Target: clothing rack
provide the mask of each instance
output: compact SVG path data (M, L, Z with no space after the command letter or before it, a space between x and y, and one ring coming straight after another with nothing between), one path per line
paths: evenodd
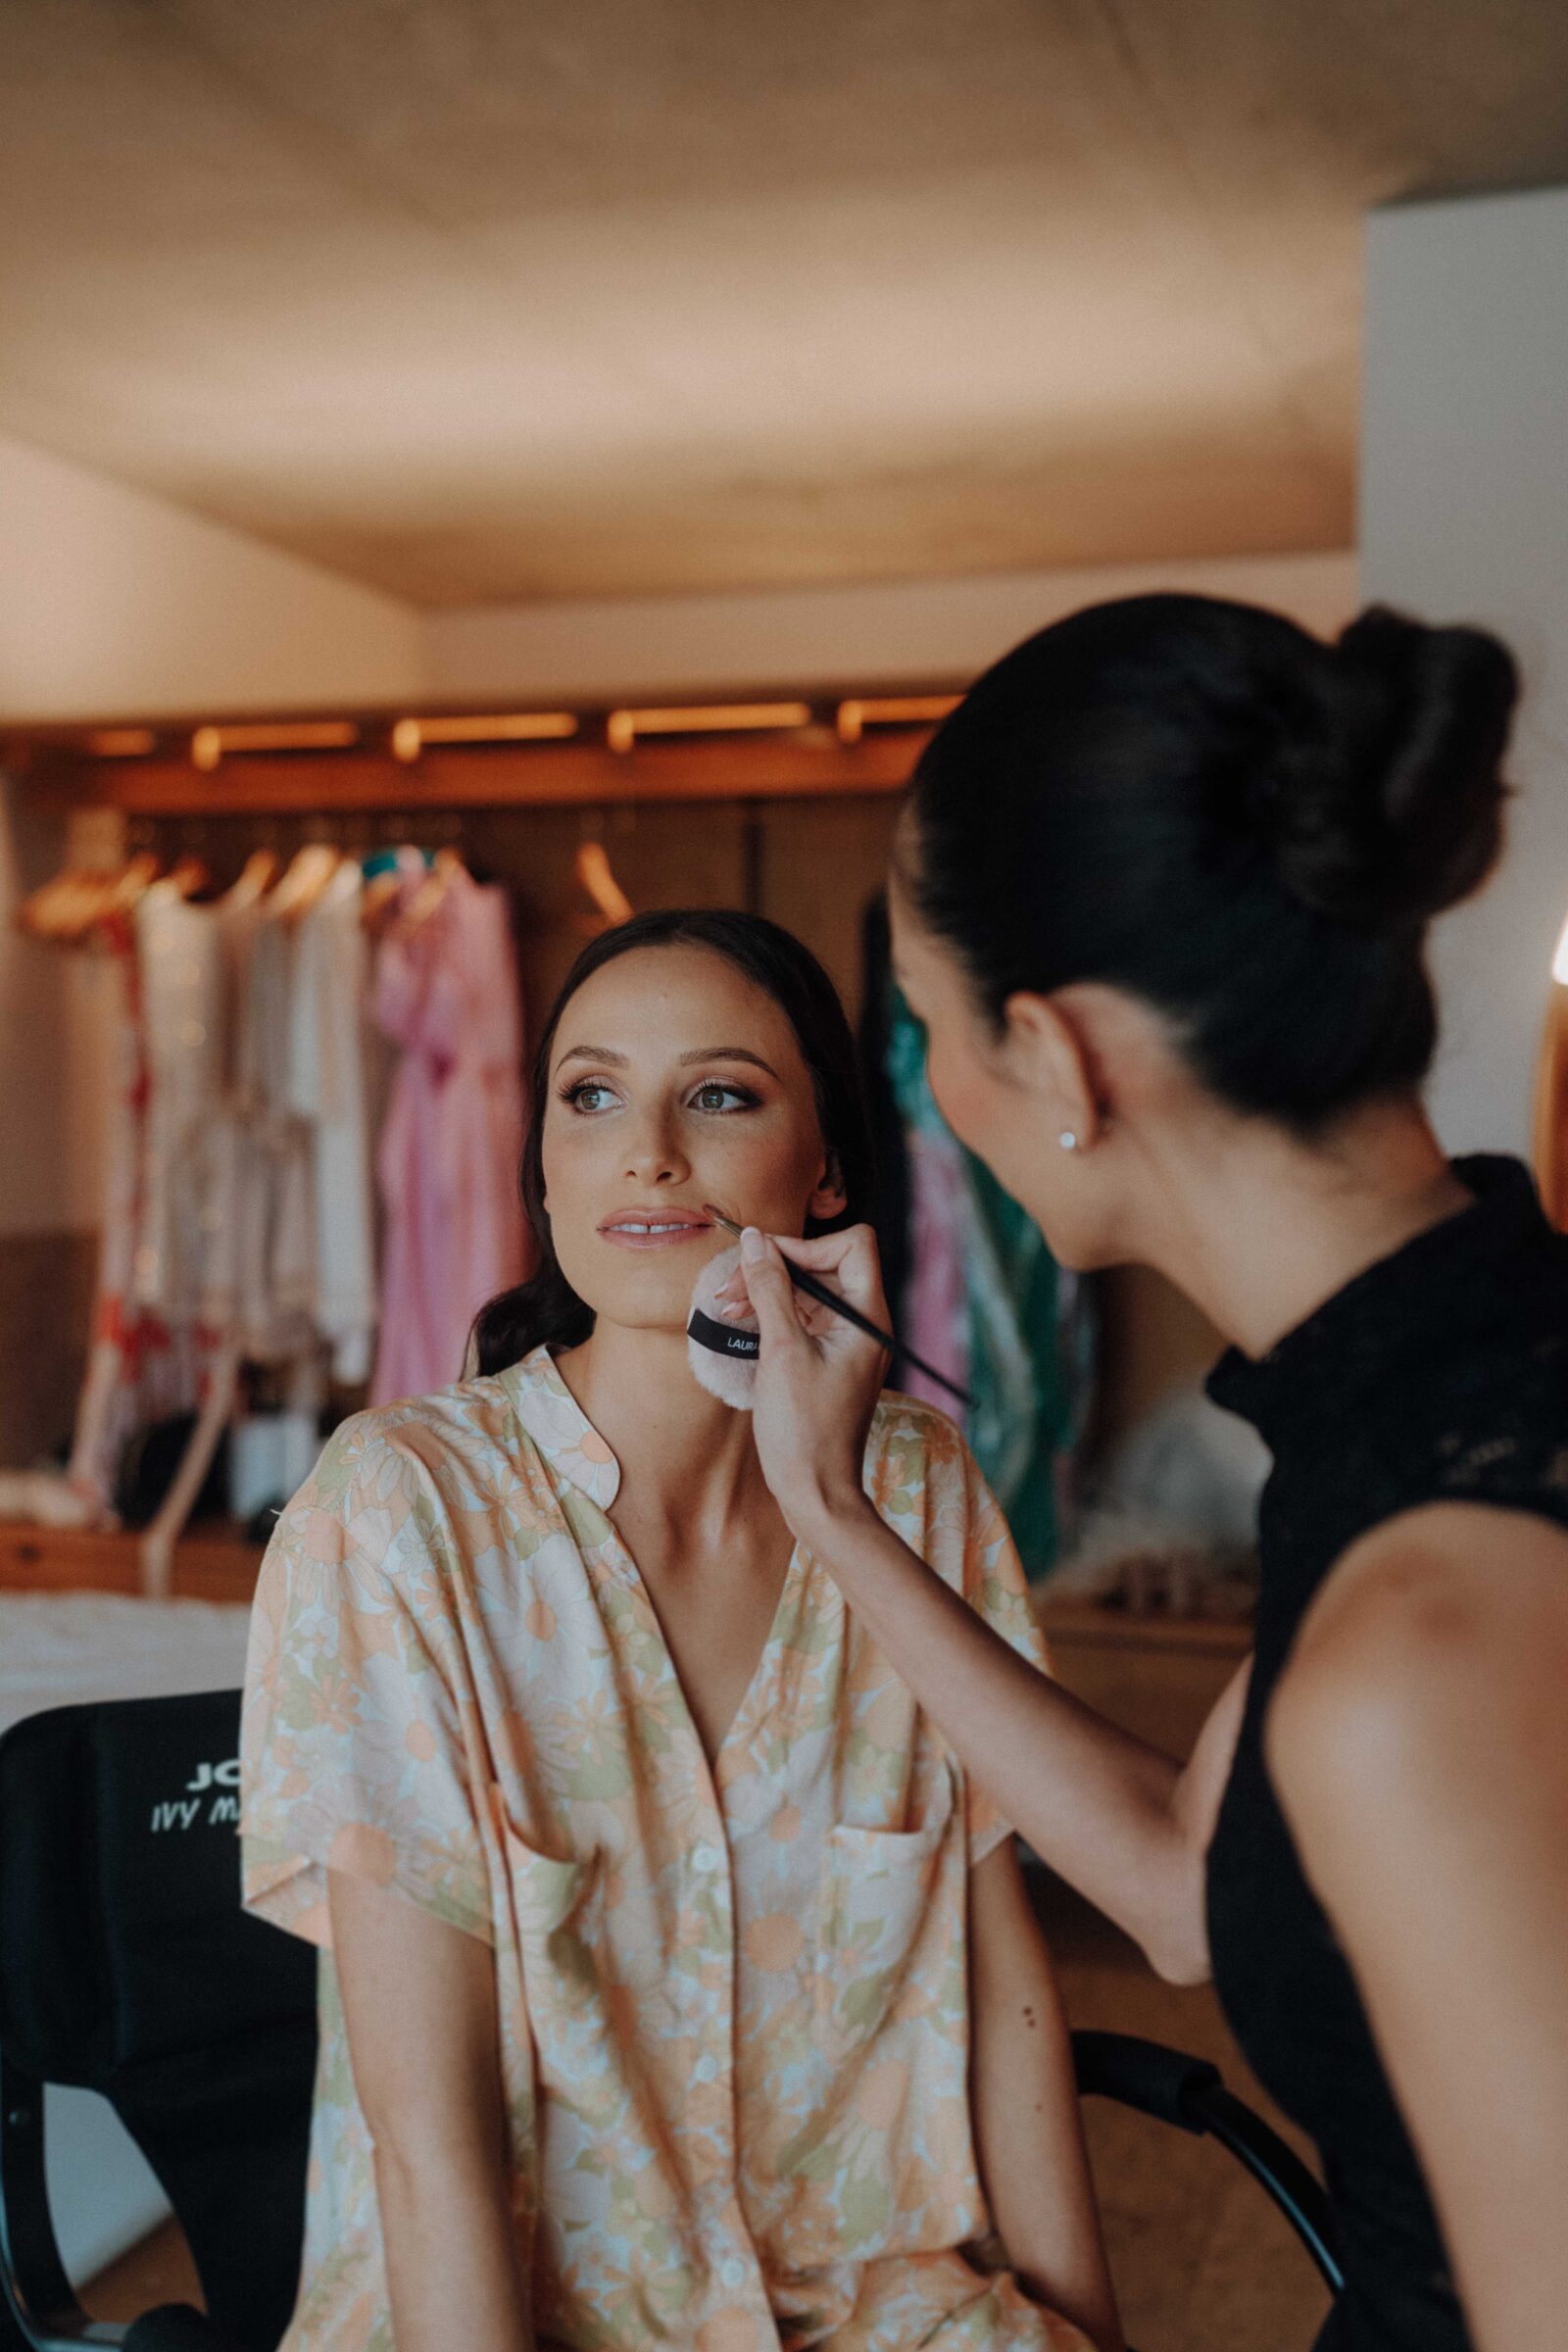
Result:
M884 795L902 789L933 724L957 699L945 693L810 702L628 707L584 711L484 714L466 711L418 718L382 713L340 719L158 721L10 729L0 753L33 808L101 807L149 817L368 812L417 816L420 811Z
M264 844L286 858L309 841L325 841L355 857L395 841L456 849L517 895L527 1001L546 1004L594 915L579 864L590 840L642 904L673 903L686 895L771 913L811 939L853 1001L860 907L884 867L894 805L932 728L957 698L942 693L622 705L566 710L463 710L107 720L0 730L0 757L29 808L71 819L72 861L102 868L134 852L193 859L223 886ZM138 1536L95 1536L94 1573L121 1577L135 1558L142 1591L177 1590L196 1543L184 1530L202 1472L234 1408L237 1361L218 1361L182 1471L154 1523ZM17 1535L29 1554L51 1539L35 1528Z

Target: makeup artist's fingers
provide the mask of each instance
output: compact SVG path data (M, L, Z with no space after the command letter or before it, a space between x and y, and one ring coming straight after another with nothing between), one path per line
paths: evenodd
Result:
M806 1239L788 1236L774 1237L781 1254L799 1266L826 1278L854 1306L886 1329L892 1327L882 1283L878 1247L873 1227L862 1223L839 1232Z
M863 1223L841 1232L806 1239L788 1236L771 1236L779 1251L797 1264L823 1277L861 1312L887 1329L890 1325L874 1230ZM720 1305L746 1306L749 1296L744 1265L738 1267L716 1295ZM819 1309L813 1316L805 1315L806 1301L797 1294L798 1305L809 1329L831 1310Z
M735 1279L742 1284L742 1296L756 1315L764 1349L782 1350L803 1346L808 1335L800 1310L811 1303L793 1289L775 1242L756 1229L748 1229L741 1245L743 1258Z
M753 1397L753 1427L764 1477L797 1535L808 1541L823 1510L860 1499L865 1437L887 1368L884 1351L837 1313L794 1290L779 1250L772 1238L749 1230L743 1242L743 1270L761 1340Z

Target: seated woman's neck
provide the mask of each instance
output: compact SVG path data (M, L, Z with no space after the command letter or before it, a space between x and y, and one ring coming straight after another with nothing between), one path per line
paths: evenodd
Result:
M558 1368L590 1423L615 1453L624 1487L634 1487L640 1511L653 1511L676 1526L751 1512L770 1501L753 1442L750 1417L709 1396L691 1376L684 1331L623 1328L601 1319L589 1339L557 1358Z

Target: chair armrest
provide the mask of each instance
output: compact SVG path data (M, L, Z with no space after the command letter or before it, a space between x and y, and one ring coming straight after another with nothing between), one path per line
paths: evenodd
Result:
M1214 2136L1260 2183L1292 2226L1332 2293L1343 2292L1345 2276L1340 2257L1338 2230L1331 2203L1321 2183L1273 2129L1225 2087L1217 2076L1213 2084L1198 2091L1194 2105L1200 2128Z
M1103 2096L1199 2136L1211 2127L1195 2112L1201 2094L1224 2085L1218 2069L1210 2063L1140 2037L1110 2033L1078 2031L1071 2037L1079 2093Z

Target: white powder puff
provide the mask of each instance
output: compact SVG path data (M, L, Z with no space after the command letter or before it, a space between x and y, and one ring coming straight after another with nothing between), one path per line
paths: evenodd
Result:
M732 1323L718 1314L717 1294L741 1263L738 1244L710 1259L697 1277L692 1299L692 1316L705 1319L710 1327L716 1327L707 1345L688 1330L688 1357L694 1377L705 1391L737 1410L751 1410L757 1375L757 1356L720 1352L711 1342L718 1332L756 1335L759 1325L750 1310Z

